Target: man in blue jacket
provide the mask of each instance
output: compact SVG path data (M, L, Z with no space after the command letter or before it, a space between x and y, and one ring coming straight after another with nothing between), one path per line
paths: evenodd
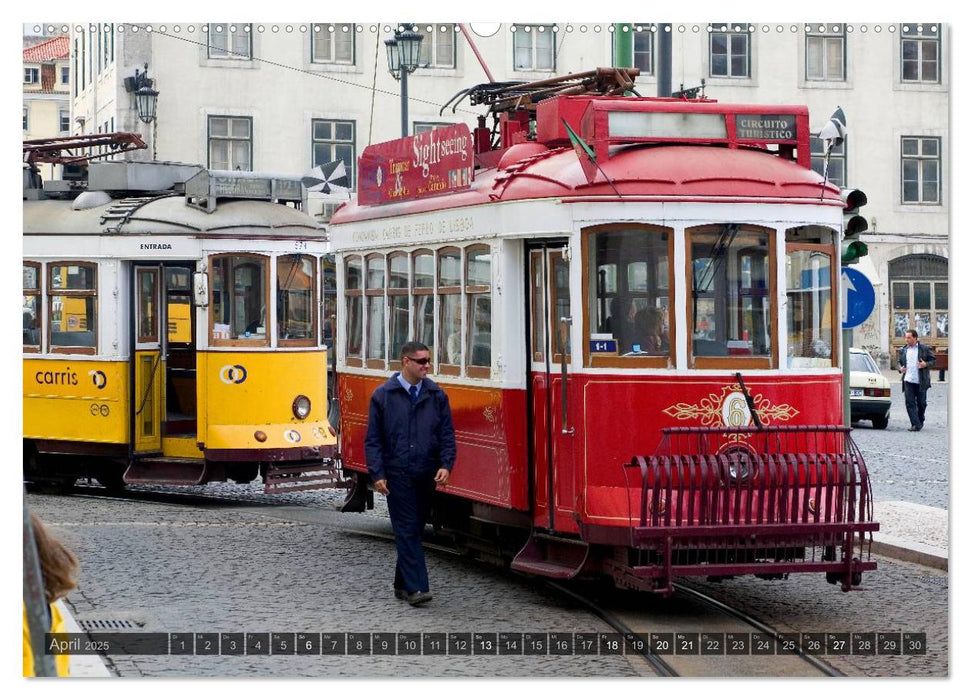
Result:
M930 368L934 365L936 357L929 347L918 341L917 330L911 329L905 332L906 345L900 349L898 360L898 369L901 374L906 407L911 424L910 431L919 431L923 428L926 408L926 394L931 382L930 375Z
M432 600L421 539L436 484L447 486L456 455L456 445L449 402L445 392L427 377L430 360L429 348L421 343L409 342L401 348L402 369L376 390L371 397L365 447L368 470L375 490L386 496L396 543L397 557L394 581L395 596L415 606Z

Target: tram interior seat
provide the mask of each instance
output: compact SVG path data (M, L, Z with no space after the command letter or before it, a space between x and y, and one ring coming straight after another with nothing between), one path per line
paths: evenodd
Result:
M86 331L56 331L51 333L51 342L52 346L70 347L93 347L95 344L95 334L91 329Z

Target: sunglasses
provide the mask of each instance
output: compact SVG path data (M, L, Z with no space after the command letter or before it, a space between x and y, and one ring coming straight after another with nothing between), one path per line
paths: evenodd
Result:
M430 358L416 358L405 356L405 358L413 362L423 366L430 363Z

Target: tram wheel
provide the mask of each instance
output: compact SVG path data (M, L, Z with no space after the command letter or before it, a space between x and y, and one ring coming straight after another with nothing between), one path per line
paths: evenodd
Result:
M120 492L125 490L126 484L123 478L123 469L111 468L104 468L97 473L96 478L101 485L110 492Z

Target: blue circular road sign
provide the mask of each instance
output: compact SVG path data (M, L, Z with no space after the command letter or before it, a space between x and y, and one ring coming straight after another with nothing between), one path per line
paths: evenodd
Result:
M842 310L842 328L846 329L855 327L861 324L869 317L875 305L875 292L872 284L864 274L855 269L847 267L841 267L841 274Z

